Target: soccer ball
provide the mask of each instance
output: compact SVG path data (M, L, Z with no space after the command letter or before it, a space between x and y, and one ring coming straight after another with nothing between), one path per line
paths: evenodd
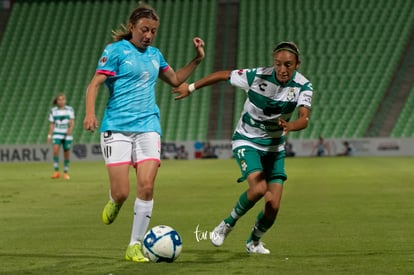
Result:
M145 256L153 262L172 262L178 257L181 252L182 248L182 240L178 232L171 227L164 225L159 225L152 228L145 234L143 242L143 252Z

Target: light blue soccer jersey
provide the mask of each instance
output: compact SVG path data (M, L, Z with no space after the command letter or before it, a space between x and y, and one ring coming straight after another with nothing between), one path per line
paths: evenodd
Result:
M148 47L145 51L138 50L132 43L126 40L123 40L107 45L98 63L97 72L108 76L105 83L109 89L110 94L101 127L101 132L109 131L130 132L158 132L161 136L160 117L160 111L156 104L155 91L155 87L160 71L165 71L170 68L160 51L156 48L152 47Z

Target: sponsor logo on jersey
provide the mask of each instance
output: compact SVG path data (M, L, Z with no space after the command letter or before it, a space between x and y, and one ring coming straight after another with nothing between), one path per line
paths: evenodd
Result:
M159 64L156 60L152 59L152 63L157 70L159 70Z
M147 88L150 84L150 76L149 72L145 71L141 73L139 77L140 78L140 82L138 82L135 86L138 88Z
M260 90L260 91L265 92L266 91L266 87L269 85L266 83L262 83L258 85Z
M307 94L304 94L304 101L307 103L311 104L311 99L312 99L311 95Z

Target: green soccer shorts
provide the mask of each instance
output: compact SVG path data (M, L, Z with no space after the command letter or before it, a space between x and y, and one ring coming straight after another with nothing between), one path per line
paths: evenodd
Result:
M240 168L242 175L242 177L238 179L238 182L242 182L246 180L249 174L258 171L262 171L268 184L275 183L283 184L287 177L284 166L285 151L279 152L267 152L259 150L249 146L241 146L234 149L233 152L235 158Z
M72 140L60 139L53 139L53 144L60 145L58 146L62 145L64 150L67 151L71 149L71 146Z

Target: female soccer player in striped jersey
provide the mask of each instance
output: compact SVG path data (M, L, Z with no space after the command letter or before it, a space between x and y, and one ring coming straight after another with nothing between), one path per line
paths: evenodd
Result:
M211 235L211 243L216 246L221 246L227 236L235 226L237 221L263 197L265 201L265 207L258 215L252 231L246 243L247 253L270 254L269 250L264 247L260 239L275 221L280 205L284 183L287 178L284 167L285 149L284 150L285 137L288 132L301 130L307 127L313 91L311 83L301 74L297 70L300 64L299 49L293 42L282 42L276 46L273 52L273 66L229 71L221 71L213 73L189 85L185 83L172 91L179 94L175 99L182 99L196 90L220 81L228 80L230 84L246 91L247 97L240 119L236 127L232 140L233 153L243 176L237 181L242 182L247 179L249 186L247 191L243 192L229 215L216 227ZM292 114L298 107L298 119L290 121Z
M134 208L134 217L130 242L125 255L125 259L137 262L148 262L147 258L142 254L142 242L151 218L153 206L153 188L159 165L161 145L160 113L155 100L155 87L158 77L175 88L181 84L187 79L204 57L204 42L199 38L194 38L193 43L196 50L196 57L181 69L176 72L170 67L159 50L151 45L157 33L159 25L159 18L153 8L147 5L141 5L130 14L128 28L123 32L116 32L114 38L116 42L107 45L99 61L96 72L87 89L86 102L86 113L84 121L84 128L93 131L98 125L94 107L98 89L104 82L109 89L110 95L101 127L101 145L109 176L110 184L110 199L103 210L102 217L104 223L109 225L113 222L129 193L129 169L130 163L136 168L137 190Z
M59 168L59 151L61 145L63 147L64 155L64 171L63 178L68 181L70 178L68 174L70 161L70 152L71 144L73 139L72 132L74 125L75 114L73 108L70 106L66 105L66 98L64 94L58 94L53 101L54 106L51 110L49 116L49 123L50 121L49 131L47 137L47 143L48 145L52 139L53 143L53 164L55 172L51 176L52 179L56 179L60 177Z

